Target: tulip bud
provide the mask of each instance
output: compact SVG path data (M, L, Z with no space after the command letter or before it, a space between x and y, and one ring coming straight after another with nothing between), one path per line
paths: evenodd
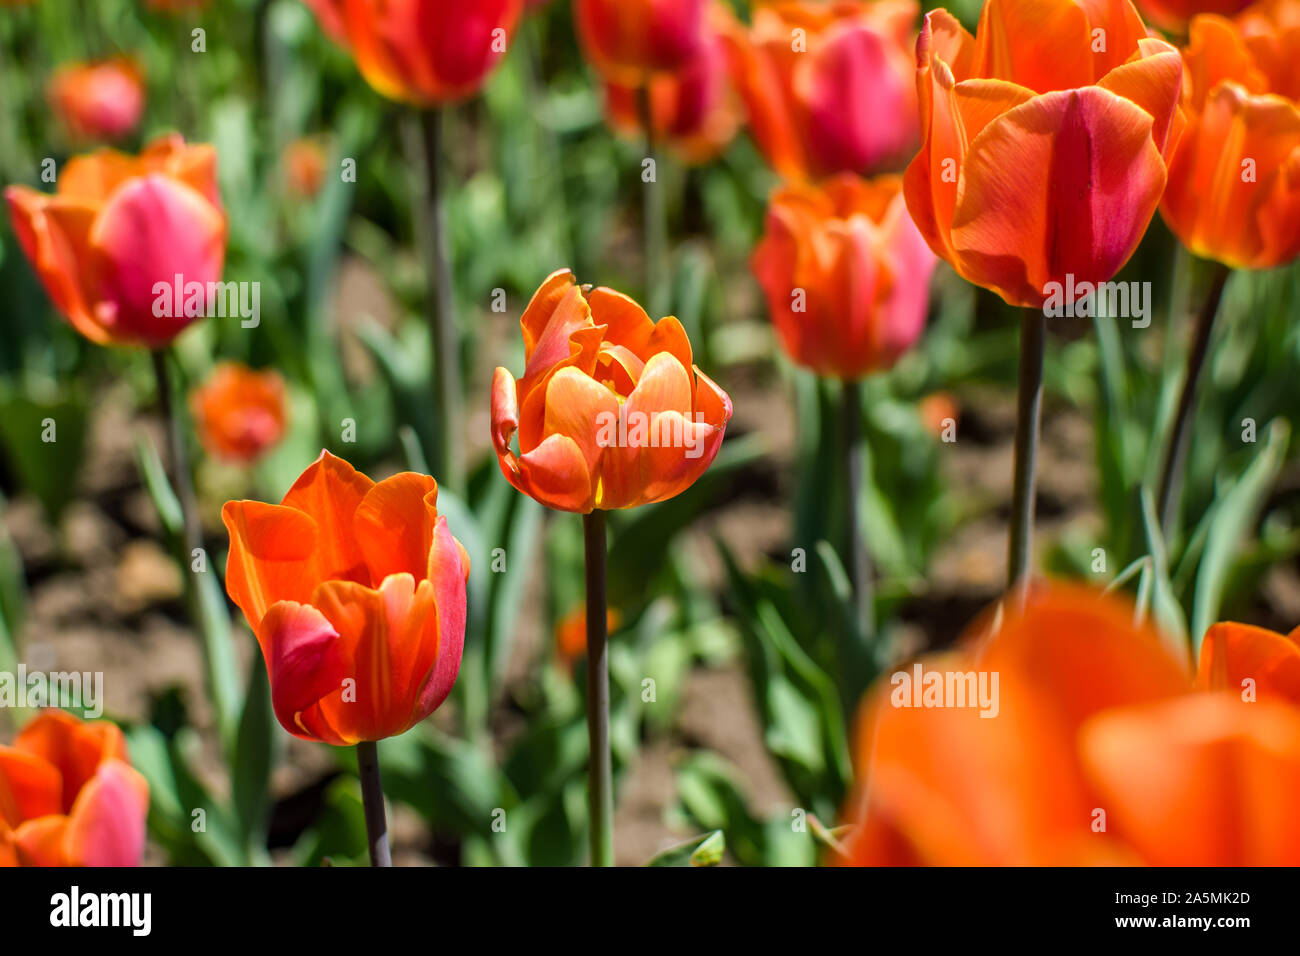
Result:
M49 83L49 98L53 107L74 137L82 139L118 140L134 130L139 123L144 107L144 88L139 69L130 60L118 59L94 64L68 64L57 69Z
M231 461L248 462L256 460L283 437L286 423L285 387L282 377L274 371L256 372L238 363L221 363L205 384L193 391L189 400L201 442L211 455Z

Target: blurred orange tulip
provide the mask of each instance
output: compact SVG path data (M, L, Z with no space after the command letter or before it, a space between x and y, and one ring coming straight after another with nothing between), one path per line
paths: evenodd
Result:
M72 159L65 165L54 196L19 186L5 190L13 226L23 250L57 308L82 335L99 344L164 346L208 310L211 285L221 278L228 227L218 194L215 150L207 145L191 146L175 135L154 140L137 158L106 150ZM178 277L184 289L197 288L199 293L173 305ZM161 286L165 286L166 308L159 308Z
M1278 700L1300 707L1300 627L1285 636L1267 629L1241 624L1224 622L1215 625L1207 631L1202 645L1198 674L1198 685L1208 690L1231 690L1243 695L1248 693L1251 700Z
M471 4L458 0L305 0L327 34L350 50L362 75L375 90L391 99L425 107L456 101L474 94L505 53L522 9L522 0L476 0Z
M526 360L525 372L518 383L506 368L496 368L491 399L492 438L502 472L515 488L554 509L583 513L632 507L673 497L695 482L715 457L733 410L730 398L692 363L691 345L679 320L668 316L655 324L631 298L608 288L579 287L569 269L550 275L532 298L521 320ZM518 432L518 453L511 447Z
M469 558L436 510L437 485L429 476L403 472L376 484L344 461L324 451L276 506L248 500L227 502L222 516L230 537L226 590L244 613L259 642L270 678L273 709L281 725L294 736L336 745L378 740L402 733L432 713L447 697L458 675L464 638Z
M1253 7L1235 23L1215 16L1201 16L1192 21L1189 44L1183 53L1186 77L1181 104L1190 121L1170 163L1168 187L1161 205L1162 216L1175 234L1194 254L1240 268L1273 268L1300 257L1300 46L1300 0L1274 0Z
M48 91L51 104L74 137L84 139L119 139L134 130L139 122L144 109L145 93L141 72L130 59L120 58L97 63L77 63L64 65L57 69L49 82Z
M843 173L819 188L805 185L784 186L772 198L768 206L766 233L752 257L752 268L763 290L782 346L794 361L822 375L851 380L890 366L917 340L924 326L929 298L929 279L937 261L913 225L902 196L900 176L885 176L869 181Z
M86 722L60 709L43 710L18 733L12 746L0 746L0 866L138 866L144 850L149 791L147 781L129 765L126 742L121 730L107 721Z
M1149 35L1129 0L987 0L974 38L944 9L928 13L916 50L924 145L905 173L905 194L913 219L932 249L971 282L996 291L1010 304L1039 309L1051 294L1048 283L1079 284L1108 281L1129 259L1151 220L1166 184L1166 159L1178 139L1183 121L1178 106L1183 64L1175 48Z
M555 644L557 655L561 663L567 667L572 667L573 663L586 653L586 613L585 604L580 603L561 619L555 630ZM606 616L606 634L612 634L620 626L621 617L616 610L608 609Z
M191 393L191 406L200 440L209 453L217 457L238 462L252 462L283 438L286 422L285 386L283 378L274 371L256 372L239 363L227 362L218 365L206 383Z
M1137 6L1147 20L1168 31L1181 31L1194 16L1201 14L1213 14L1221 16L1231 17L1251 4L1255 0L1135 0Z
M298 197L311 198L318 194L324 182L328 163L326 151L319 140L312 138L300 138L287 145L282 154L281 160L284 172L286 186L290 194Z
M580 42L587 59L609 80L634 87L643 86L651 73L679 71L701 54L706 43L706 0L575 0L574 16Z
M917 7L913 0L882 0L872 3L838 1L827 3L775 3L754 9L750 31L731 31L736 82L748 106L748 121L754 138L770 164L785 178L816 178L840 172L865 173L902 164L913 154L919 134L913 52Z
M730 82L726 48L718 31L710 28L699 54L673 72L653 74L648 81L651 117L655 142L665 142L687 162L705 163L721 153L734 138L742 119L740 105ZM640 98L642 88L605 80L606 110L612 127L627 134L644 135Z

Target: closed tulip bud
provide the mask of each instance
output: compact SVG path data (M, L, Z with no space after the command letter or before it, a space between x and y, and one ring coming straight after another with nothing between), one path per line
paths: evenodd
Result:
M533 296L521 319L526 361L524 375L517 381L505 368L497 368L493 381L491 405L492 439L503 474L519 490L551 508L579 513L626 508L671 498L685 490L701 476L716 455L732 412L732 400L693 364L691 345L680 322L672 316L653 323L642 308L626 296L608 288L579 287L569 270L552 274Z
M1162 217L1192 253L1235 267L1263 269L1284 265L1300 255L1300 43L1300 0L1276 0L1252 8L1234 23L1216 16L1202 16L1192 20L1189 44L1183 53L1187 78L1182 103L1189 124L1172 157L1167 188L1161 206Z
M48 89L49 98L54 109L74 137L81 139L117 140L129 134L139 123L144 107L145 93L140 71L131 60L116 59L94 64L71 64L60 67L52 76Z
M1050 294L1048 284L1107 282L1129 259L1146 230L1166 185L1166 163L1184 123L1178 109L1183 63L1173 46L1151 37L1128 0L1103 5L1080 0L988 0L974 39L944 9L928 13L917 47L923 145L905 174L905 194L913 219L933 250L967 280L995 291L1009 303L1039 309Z
M477 91L504 54L522 8L522 0L476 0L471 4L460 0L305 0L329 35L350 50L362 75L375 90L392 100L428 107L464 99Z
M919 135L913 52L917 6L910 0L884 0L880 2L778 3L755 8L750 29L730 34L736 82L746 102L751 133L770 164L786 179L814 179L840 172L866 173L883 168L901 166L913 152Z
M157 139L136 158L108 150L74 158L66 164L53 196L24 187L10 187L5 193L18 241L57 309L87 338L99 344L164 346L208 310L211 287L221 278L228 226L220 202L216 178L216 154L211 146L187 146L178 135ZM178 284L184 290L200 289L202 294L176 294Z
M791 185L780 189L770 200L765 234L753 256L752 269L764 291L781 346L794 361L822 375L851 380L890 366L917 340L923 328L928 306L930 277L937 261L913 225L904 203L899 176L885 176L869 181L844 173L821 186Z
M254 501L228 501L222 515L231 540L225 585L231 597L245 615L258 640L270 679L273 710L282 726L296 737L342 746L399 735L438 709L453 687L460 665L464 638L469 558L437 511L437 485L429 476L405 472L376 483L325 451L276 506Z
M216 367L209 380L191 394L191 406L200 440L210 454L229 461L246 463L256 460L283 437L286 424L285 386L282 377L274 371L256 372L238 363L224 363Z
M665 143L687 162L699 163L708 161L724 150L734 137L742 119L740 105L731 84L725 44L717 30L711 30L699 54L676 71L651 75L647 81L654 141ZM641 88L606 80L606 111L612 126L622 132L643 136L640 96Z
M135 866L140 863L145 844L149 789L144 777L131 767L122 730L107 721L86 722L64 711L50 708L41 712L20 731L11 746L0 746L0 866Z
M679 70L700 55L706 43L706 0L575 0L574 15L584 54L594 67L609 80L634 87L644 84L651 73Z

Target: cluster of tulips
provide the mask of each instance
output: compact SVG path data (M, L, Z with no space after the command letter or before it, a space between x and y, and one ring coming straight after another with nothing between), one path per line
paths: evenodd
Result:
M897 706L887 677L865 696L856 725L858 787L827 857L854 863L1300 863L1300 826L1291 804L1300 787L1300 642L1235 623L1195 636L1198 663L1117 598L1031 578L1035 450L1041 401L1046 301L1053 283L1106 283L1128 262L1157 211L1191 253L1222 265L1196 333L1207 335L1229 270L1275 268L1300 256L1300 0L1263 0L1238 11L1200 13L1196 2L1145 1L1142 11L1185 45L1160 39L1128 0L987 0L974 36L943 8L919 18L913 0L754 3L745 21L723 0L573 0L578 39L602 86L610 125L694 164L712 159L745 127L779 180L751 263L781 347L793 362L841 384L848 424L849 573L859 627L871 634L871 568L858 509L860 380L894 365L924 332L931 276L939 262L1024 311L1008 595L949 652L922 661L931 671L998 673L1001 702L994 720L971 708ZM388 862L375 742L408 731L448 699L462 660L471 560L438 510L438 483L411 471L376 482L324 451L277 504L231 500L221 513L230 541L224 584L261 646L275 717L290 735L357 750L374 863ZM518 491L555 510L583 515L587 568L586 641L592 863L613 862L604 513L663 501L688 489L714 461L733 411L730 396L699 367L683 324L560 268L542 281L520 318L525 363L519 375L498 367L491 385L491 442L503 475ZM134 156L101 149L66 163L53 194L15 185L6 192L14 232L57 310L89 341L152 351L164 406L175 417L165 350L207 306L158 315L155 286L181 276L202 290L221 279L228 229L216 178L217 150L165 135ZM430 336L435 350L434 403L445 422L463 414L446 238L439 217L439 107L475 94L507 50L525 6L518 0L306 0L319 22L377 93L425 112L432 228ZM142 853L148 792L114 726L46 711L0 751L0 864L135 863ZM197 434L211 455L254 461L291 428L280 375L227 363L189 397ZM138 70L127 60L67 67L50 80L50 99L74 136L109 140L134 127L142 107ZM194 546L202 546L181 435L173 428L171 474ZM313 191L325 173L317 152L302 144L287 163L296 188ZM453 488L463 481L455 428L442 428L437 473ZM1175 509L1184 427L1169 447L1161 505ZM647 198L647 267L653 299L663 236ZM1200 367L1190 367L1184 389L1188 415Z

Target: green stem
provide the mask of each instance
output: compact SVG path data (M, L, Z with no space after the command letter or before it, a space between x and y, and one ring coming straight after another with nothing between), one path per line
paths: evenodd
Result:
M1177 520L1193 409L1196 403L1197 384L1207 356L1215 322L1224 289L1230 273L1229 267L1215 262L1209 290L1195 321L1192 344L1181 392L1165 454L1157 505L1162 531L1167 543L1171 541Z
M859 510L864 478L865 445L861 425L861 395L859 383L845 381L842 396L844 476L847 507L846 520L849 538L846 564L853 590L856 620L863 640L868 642L875 636L874 601L871 560L863 530Z
M654 127L650 88L647 82L638 90L638 103L645 144L646 159L651 160L654 171L654 180L645 183L643 174L643 209L646 303L650 315L656 319L666 314L670 304L667 268L667 216L665 198Z
M184 549L182 564L189 592L194 593L194 575L190 570L195 551L203 546L196 496L189 464L185 438L175 404L174 394L167 368L166 350L158 349L151 352L152 361L165 428L172 485L181 506L182 516L182 542Z
M606 590L606 524L604 511L596 510L583 516L586 581L586 623L587 635L586 690L589 756L590 841L592 866L613 866L613 811L612 760L610 744L610 722Z
M1015 435L1013 493L1008 550L1008 587L1023 591L1031 568L1036 486L1037 456L1041 419L1046 322L1045 314L1040 310L1025 309L1022 313L1016 430Z
M427 317L433 354L433 398L439 429L438 479L456 493L464 490L464 464L460 436L462 403L458 328L449 244L446 230L442 168L442 135L443 111L439 108L422 110L419 116L425 178L424 202L417 208L417 229L427 253L430 287Z
M356 746L358 769L362 790L364 814L371 867L392 867L388 837L380 768L376 743L372 741L361 741Z

